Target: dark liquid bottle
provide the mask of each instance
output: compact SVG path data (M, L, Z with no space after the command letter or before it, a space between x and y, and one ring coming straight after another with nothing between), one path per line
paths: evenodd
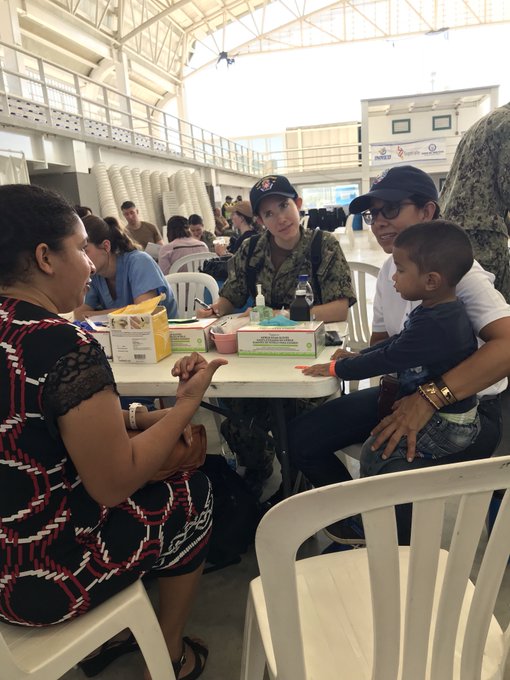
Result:
M294 300L291 304L289 310L289 315L291 320L298 321L310 321L310 306L306 298L306 294L304 290L297 290L296 295Z

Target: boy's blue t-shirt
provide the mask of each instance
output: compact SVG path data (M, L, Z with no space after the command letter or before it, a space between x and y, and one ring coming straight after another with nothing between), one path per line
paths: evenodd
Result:
M102 275L93 274L91 282L91 286L85 298L85 303L95 309L105 309L120 308L133 303L135 298L151 290L155 290L156 294L165 293L166 297L161 303L167 310L168 318L177 318L177 305L172 291L158 266L152 258L146 253L138 250L117 254L116 267L116 299L112 298L106 280Z

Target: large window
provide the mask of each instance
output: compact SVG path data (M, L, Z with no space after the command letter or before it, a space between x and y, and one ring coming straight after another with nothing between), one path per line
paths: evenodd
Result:
M303 203L304 210L311 208L323 208L339 206L348 206L351 201L359 195L359 186L356 184L349 184L345 185L315 186L304 187L302 191Z

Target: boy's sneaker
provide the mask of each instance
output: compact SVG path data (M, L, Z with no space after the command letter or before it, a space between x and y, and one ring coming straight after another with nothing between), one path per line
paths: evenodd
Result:
M361 518L358 514L358 516L346 518L328 526L322 530L328 538L334 542L340 544L358 547L364 547L366 544Z

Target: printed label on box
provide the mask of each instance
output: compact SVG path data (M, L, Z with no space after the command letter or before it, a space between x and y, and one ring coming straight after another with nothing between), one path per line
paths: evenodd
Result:
M238 354L245 357L262 356L289 356L316 357L323 349L325 345L325 331L323 322L307 322L293 328L274 328L255 325L243 326L238 332Z
M172 352L188 352L192 351L205 352L209 350L211 343L209 335L209 330L211 326L217 323L217 319L211 319L197 319L190 323L176 323L169 320L169 326L172 348Z

